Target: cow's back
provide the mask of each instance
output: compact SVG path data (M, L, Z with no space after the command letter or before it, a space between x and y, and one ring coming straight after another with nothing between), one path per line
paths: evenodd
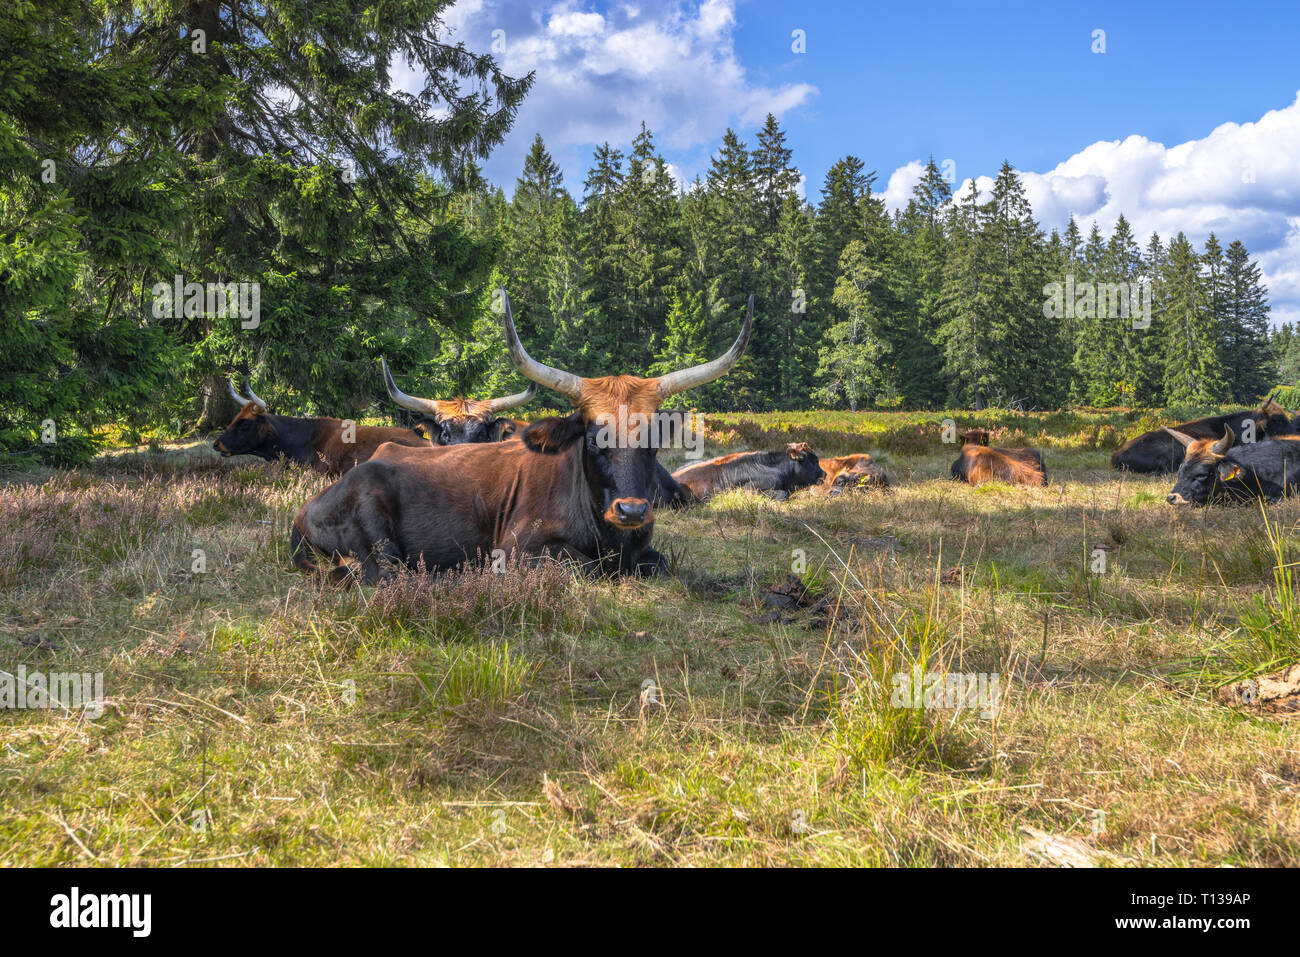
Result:
M326 471L331 474L341 474L371 459L379 447L387 443L405 447L429 449L434 447L429 439L410 429L372 426L354 426L354 442L345 442L342 428L323 438L317 451Z
M975 486L992 480L1021 485L1047 485L1045 466L1040 454L1031 449L1009 449L993 448L976 445L963 445L950 470L952 478L965 481Z
M1162 428L1144 433L1128 441L1113 453L1110 460L1112 468L1142 473L1159 473L1176 472L1184 461L1185 451L1181 443ZM1174 429L1194 439L1220 439L1225 433L1225 428L1230 428L1239 438L1247 433L1246 423L1250 422L1258 439L1297 434L1295 424L1281 413L1267 414L1257 411L1247 410L1227 415L1205 417L1176 425Z
M680 468L671 473L671 478L697 500L702 500L724 487L727 480L727 471L725 466L753 453L733 453L702 462L691 463Z

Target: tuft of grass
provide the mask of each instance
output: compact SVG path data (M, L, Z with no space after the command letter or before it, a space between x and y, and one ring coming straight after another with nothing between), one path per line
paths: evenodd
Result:
M1297 588L1295 568L1300 563L1292 559L1295 549L1287 540L1278 521L1270 519L1267 509L1261 506L1263 514L1262 539L1255 542L1257 547L1266 551L1272 561L1273 587L1263 594L1253 595L1239 608L1238 626L1204 656L1199 674L1219 687L1283 668L1300 661L1300 592Z
M338 599L345 605L354 608L360 623L373 628L408 626L425 629L441 640L475 637L484 634L508 635L524 630L549 630L577 618L583 603L576 594L573 568L556 561L521 561L517 559L497 571L490 565L471 566L453 574L437 576L402 570L367 594L354 592Z
M912 681L934 672L947 672L948 666L943 649L942 627L929 612L913 613L904 621L896 640L876 632L859 648L843 645L840 664L827 696L827 710L831 728L829 739L833 749L851 758L859 768L876 775L893 765L946 767L943 720L932 710L899 702L900 685L908 689L903 695L909 696Z
M430 701L435 707L453 709L471 706L490 712L503 709L522 695L534 671L533 664L512 653L508 644L473 643L435 649L434 658L415 673Z

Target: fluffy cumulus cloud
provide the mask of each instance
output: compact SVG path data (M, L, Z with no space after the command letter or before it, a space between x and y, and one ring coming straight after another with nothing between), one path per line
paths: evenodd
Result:
M1168 147L1139 135L1094 143L1045 173L1021 172L1027 196L1044 228L1063 228L1073 213L1086 235L1094 220L1106 236L1121 213L1130 220L1142 245L1154 230L1166 241L1181 230L1199 247L1212 231L1224 245L1239 238L1258 261L1269 289L1274 322L1300 322L1300 93L1294 103L1251 122L1222 124L1203 138ZM923 162L912 161L891 174L885 196L891 208L902 208L923 169ZM963 180L958 195L974 187L986 194L992 187L991 176Z
M808 83L763 84L748 76L734 49L735 0L704 0L700 2L614 3L597 8L579 0L536 3L529 0L461 0L442 18L452 37L477 50L493 51L507 74L519 76L535 70L536 81L506 142L491 155L486 171L494 181L511 185L534 135L539 132L572 181L589 166L592 145L607 141L625 152L644 121L656 137L656 144L684 162L674 173L691 177L703 167L727 125L757 125L769 111L778 116L810 101L818 91ZM404 88L417 89L422 79L411 72L399 76ZM567 183L580 194L581 181Z

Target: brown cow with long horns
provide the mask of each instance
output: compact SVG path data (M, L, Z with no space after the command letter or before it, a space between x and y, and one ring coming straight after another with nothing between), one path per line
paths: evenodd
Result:
M587 379L533 360L517 337L508 297L503 296L505 336L515 367L526 377L569 398L578 409L570 416L541 419L524 429L521 441L450 446L433 452L389 447L307 502L298 513L290 539L291 554L299 568L315 569L314 556L354 556L367 583L380 579L384 565L445 569L494 556L560 556L579 561L589 572L655 574L667 570L663 557L650 546L654 519L651 502L656 483L658 441L654 435L659 405L673 395L709 382L728 372L741 357L753 328L753 299L751 295L741 332L729 351L713 361L651 379L622 374ZM335 569L334 578L346 577L347 571Z
M393 380L385 359L381 356L381 368L389 395L396 404L406 409L421 413L434 444L446 446L466 443L503 441L522 430L526 423L500 416L499 413L526 404L536 396L538 385L533 383L522 393L485 400L456 399L444 400L427 399L409 395L399 390Z

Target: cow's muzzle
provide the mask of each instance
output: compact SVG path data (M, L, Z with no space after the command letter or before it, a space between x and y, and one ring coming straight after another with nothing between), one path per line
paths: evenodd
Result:
M652 513L648 500L623 498L614 500L606 511L604 516L606 521L619 528L626 530L633 530L641 527L652 521Z
M1167 495L1167 502L1170 504L1182 506L1191 505L1192 503L1185 499L1180 493L1175 492Z

